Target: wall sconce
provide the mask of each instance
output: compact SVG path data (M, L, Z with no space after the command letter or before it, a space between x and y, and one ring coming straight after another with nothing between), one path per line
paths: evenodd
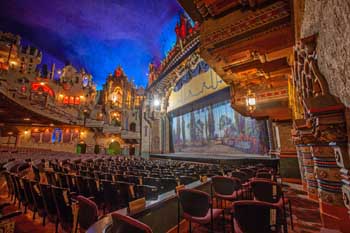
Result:
M254 93L252 93L250 89L249 89L246 96L246 105L248 109L248 110L250 113L254 112L254 111L256 108L256 97Z
M156 107L160 106L160 100L156 98L155 100L154 98L153 105Z

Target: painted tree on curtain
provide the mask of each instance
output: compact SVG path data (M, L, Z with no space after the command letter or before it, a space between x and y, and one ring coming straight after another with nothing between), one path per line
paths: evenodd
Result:
M181 136L181 129L180 120L182 119L178 118L177 118L176 122L176 126L174 127L176 127L175 140L177 144L182 143Z
M190 115L190 122L188 126L188 127L190 131L190 136L191 142L195 142L196 140L196 132L195 121L195 117L194 112L191 112Z
M248 153L259 154L263 154L267 153L268 149L266 122L263 119L258 121L241 115L233 110L230 105L229 101L224 101L226 102L219 103L194 111L173 118L173 135L174 133L173 142L175 152L181 151L196 152L215 152L219 150L222 153L238 153L238 151ZM175 138L182 138L182 140L175 140Z
M186 142L186 126L184 118L184 116L181 116L181 124L182 138L183 140L182 145L185 146ZM180 118L179 116L178 118Z
M209 105L208 108L208 124L207 122L208 126L209 132L208 136L209 134L209 139L213 139L215 134L215 125L214 118L213 109L211 105Z

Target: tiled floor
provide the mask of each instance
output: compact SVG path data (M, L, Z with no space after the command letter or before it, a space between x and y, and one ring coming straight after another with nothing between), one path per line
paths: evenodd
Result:
M308 199L305 192L301 190L301 185L288 184L288 187L285 188L287 197L291 199L293 207L294 231L289 228L288 232L311 233L319 232L326 233L350 233L350 228L345 224L349 224L350 220L346 221L342 221L321 215L320 214L317 202ZM32 219L32 212L28 210L27 214L15 218L16 222L16 226L15 233L34 233L39 232L48 233L55 232L55 225L49 222L44 228L42 225L42 219L38 216L34 222ZM7 198L5 182L0 182L0 203L8 202L11 201ZM208 232L207 228L195 225L193 227L193 232L197 233L202 232ZM183 233L188 232L188 223L183 222L180 228L180 232ZM222 232L222 227L219 222L215 227L215 232ZM13 205L8 207L6 211L15 210L17 208ZM169 231L169 233L176 233L177 231L176 227ZM226 228L226 232L230 232L230 224L227 224Z

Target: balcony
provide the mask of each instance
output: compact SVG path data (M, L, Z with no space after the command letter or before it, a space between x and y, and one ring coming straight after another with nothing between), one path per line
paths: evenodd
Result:
M139 131L134 132L125 130L123 130L122 129L121 134L122 139L140 139L141 137L141 135Z
M87 119L86 121L86 125L84 126L89 127L104 127L104 121L93 120L91 119Z
M121 127L119 126L115 126L107 124L104 124L103 127L103 133L120 133L121 131Z

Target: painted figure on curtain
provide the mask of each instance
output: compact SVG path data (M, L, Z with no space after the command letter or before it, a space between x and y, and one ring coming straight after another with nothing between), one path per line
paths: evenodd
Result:
M216 104L194 111L173 118L173 141L175 152L219 153L228 154L246 153L255 154L263 154L267 153L268 149L266 122L263 120L258 121L247 117L244 117L232 109L229 102L227 101Z

